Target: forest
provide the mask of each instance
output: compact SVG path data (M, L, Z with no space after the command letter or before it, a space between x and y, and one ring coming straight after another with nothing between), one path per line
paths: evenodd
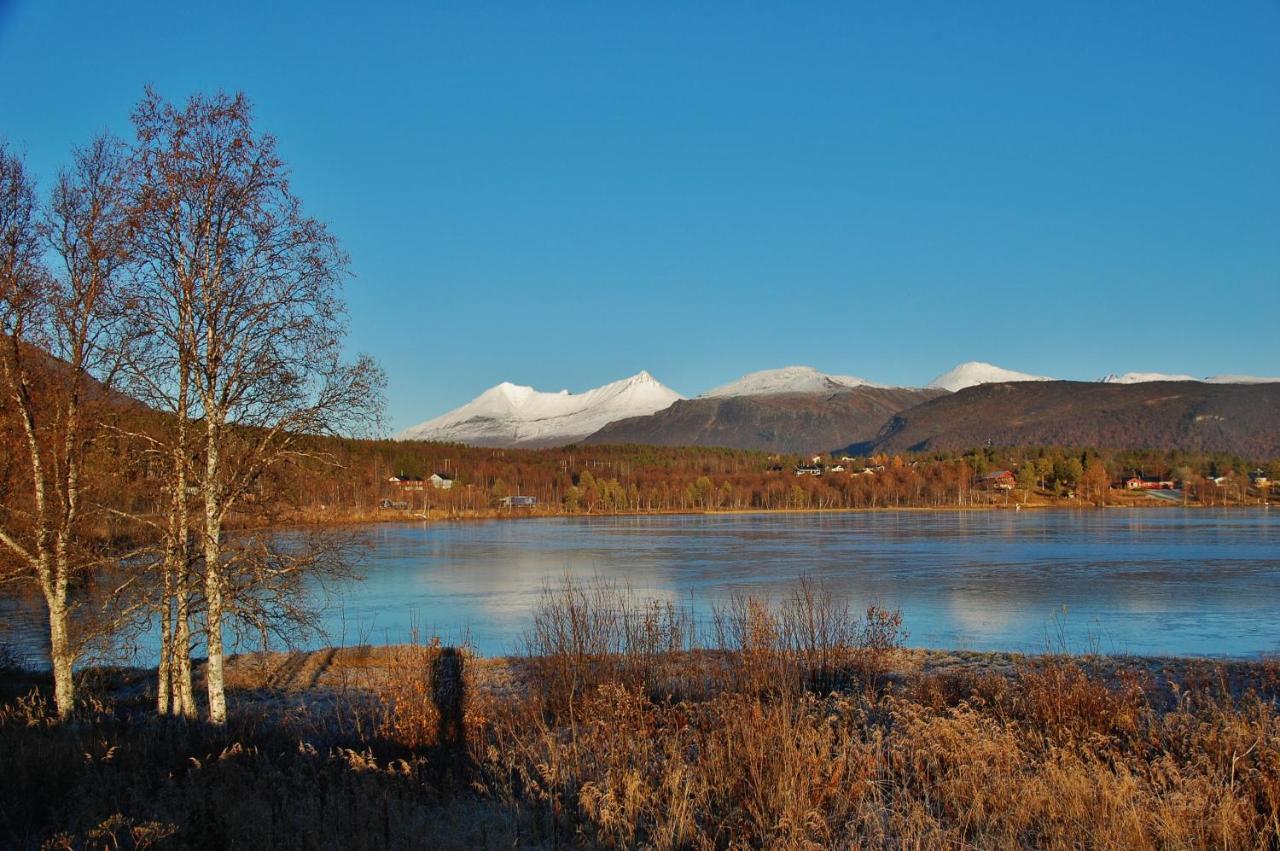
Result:
M957 452L865 456L818 456L822 475L795 475L797 468L812 465L814 457L701 447L622 446L574 446L552 449L484 449L456 445L413 442L339 440L324 442L335 466L295 469L298 479L286 489L300 497L296 507L302 516L369 514L368 509L390 495L431 516L471 516L499 510L501 498L518 493L537 497L536 513L677 512L681 511L962 507L990 505L996 496L983 480L992 471L1006 469L1023 476L1017 494L1047 503L1106 502L1127 476L1185 481L1189 500L1215 505L1261 495L1250 488L1249 473L1258 469L1280 473L1275 459L1245 459L1223 453L1048 447L989 447ZM434 472L454 478L452 488L405 492L388 482L393 476L430 477Z

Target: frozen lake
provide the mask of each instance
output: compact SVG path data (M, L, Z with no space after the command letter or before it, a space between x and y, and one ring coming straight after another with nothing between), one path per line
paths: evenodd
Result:
M580 580L602 577L626 584L642 596L658 596L690 604L701 617L739 590L781 597L798 576L808 574L859 603L901 608L912 646L1040 651L1057 644L1062 626L1072 648L1147 654L1250 655L1280 651L1280 512L1172 509L1131 511L909 512L580 518L376 527L364 582L351 586L329 616L331 633L339 616L349 642L360 632L376 642L402 641L413 623L453 638L464 631L483 653L511 652L543 587L568 575Z
M1280 652L1280 511L1151 509L1130 511L902 512L578 518L372 526L367 530L374 544L363 565L366 579L333 589L324 619L328 635L315 637L310 644L405 641L414 626L452 641L465 634L483 654L512 652L542 589L569 576L582 581L600 577L628 585L639 595L662 597L691 605L699 619L740 590L780 597L799 576L808 574L861 606L871 603L902 609L910 646L1035 652L1058 647L1062 634L1073 651L1233 656ZM25 650L38 652L30 631Z

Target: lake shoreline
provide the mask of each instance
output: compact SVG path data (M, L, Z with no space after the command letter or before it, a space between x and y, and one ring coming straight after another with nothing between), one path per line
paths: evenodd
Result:
M1258 673L1275 668L1280 674L1280 651L1239 655L1151 654L1091 651L1081 652L990 650L956 648L903 646L894 651L900 673L934 673L958 670L1006 674L1023 665L1050 660L1072 660L1094 672L1113 674L1122 668L1169 672L1218 667L1235 672ZM229 687L261 689L269 684L255 680L265 672L290 670L288 677L268 676L276 688L297 691L300 683L320 684L328 667L349 668L353 659L379 669L398 654L419 650L425 646L455 647L469 662L489 670L507 669L526 663L530 657L516 653L485 655L464 644L451 644L433 639L425 644L409 642L323 646L300 649L235 651L226 656ZM78 676L100 683L154 681L158 669L155 665L117 663L102 661L76 668ZM18 685L39 686L52 685L48 668L28 661L19 667L0 670L0 695L14 693ZM207 658L193 657L194 672L201 678ZM720 651L701 649L692 651L678 651L678 655L715 653Z
M250 705L266 697L326 690L338 687L361 690L379 686L384 675L404 656L454 647L460 652L468 668L479 672L482 687L507 692L526 666L544 658L518 654L482 655L465 646L449 645L433 639L428 642L327 646L304 650L245 651L229 654L225 662L229 694L238 695ZM1125 672L1143 672L1164 687L1210 674L1233 683L1280 676L1280 655L1260 653L1251 657L1083 652L1033 652L901 647L891 651L883 674L891 680L901 680L918 675L984 675L1013 676L1027 668L1052 663L1075 663L1091 675L1111 679ZM106 699L153 700L156 666L101 663L78 669L77 675ZM0 702L32 689L52 687L48 670L34 667L0 670ZM703 649L671 653L675 660L717 656L730 651ZM198 694L202 688L206 658L192 659Z
M281 522L252 527L284 530L294 528L340 527L355 525L461 523L503 520L581 519L667 517L763 516L768 515L789 516L908 513L932 514L939 513L1010 513L1052 511L1092 512L1097 511L1237 510L1270 509L1270 502L1237 502L1220 505L1207 505L1197 502L1182 503L1149 498L1144 500L1135 499L1099 506L1066 500L1025 503L969 505L843 507L827 508L785 508L699 509L644 511L582 512L496 509L481 511L423 513L385 509L325 513L311 512L291 516Z

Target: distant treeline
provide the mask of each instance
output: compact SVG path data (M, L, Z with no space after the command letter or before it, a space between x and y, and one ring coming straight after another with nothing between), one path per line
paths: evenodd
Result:
M293 467L287 490L295 494L297 509L309 512L364 510L389 497L419 509L461 514L486 511L499 505L504 496L534 496L542 513L580 513L964 506L991 501L988 474L1009 469L1044 498L1070 497L1097 501L1128 477L1171 479L1187 483L1192 497L1219 502L1248 496L1248 473L1260 468L1276 479L1280 461L1242 458L1222 453L1196 453L1147 450L1120 451L1051 447L995 447L920 455L820 456L821 475L795 475L797 468L813 465L814 457L701 447L617 446L574 446L546 449L497 449L424 442L317 439L313 455L329 460ZM438 490L428 481L407 491L388 481L397 476L429 478L434 473L453 479L453 487Z

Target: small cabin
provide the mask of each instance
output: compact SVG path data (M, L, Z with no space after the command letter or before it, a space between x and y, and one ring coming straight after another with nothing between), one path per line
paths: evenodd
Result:
M795 476L802 476L809 475L814 476L821 476L823 471L822 466L812 465L800 465L795 468Z
M502 506L511 508L516 507L531 507L537 505L537 498L533 496L521 495L513 495L504 497L500 501Z
M437 472L432 474L428 480L433 488L440 490L446 490L451 488L454 483L454 479L451 475Z

